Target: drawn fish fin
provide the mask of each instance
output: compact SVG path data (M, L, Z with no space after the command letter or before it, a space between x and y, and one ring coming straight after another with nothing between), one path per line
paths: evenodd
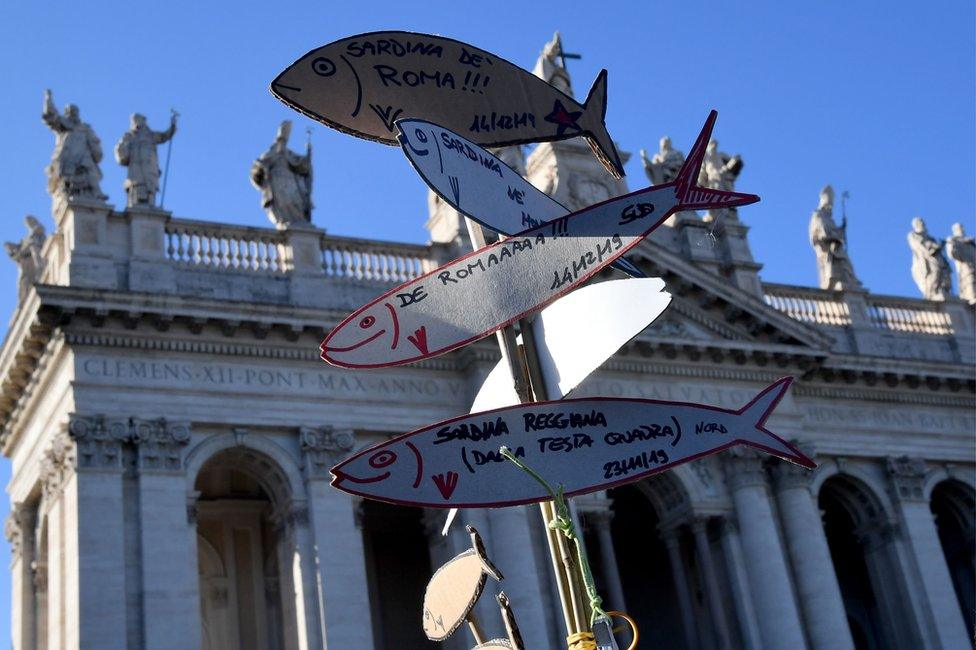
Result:
M785 441L765 428L765 422L784 396L794 380L794 377L786 377L777 381L762 391L738 412L743 419L743 427L746 432L740 440L744 444L810 469L816 468L816 463L793 445ZM751 422L754 428L748 427Z
M702 187L698 184L701 169L718 112L712 109L703 128L674 181L676 197L678 201L680 210L688 210L728 208L759 202L760 198L753 194L719 190Z
M583 105L584 113L581 122L584 128L584 137L598 159L615 178L621 178L625 174L615 145L605 125L605 119L607 100L607 72L604 68L598 75L591 88Z
M473 548L480 559L486 573L490 575L497 581L504 579L502 574L487 557L487 553L483 541L478 532L473 526L467 524L466 529L471 537Z

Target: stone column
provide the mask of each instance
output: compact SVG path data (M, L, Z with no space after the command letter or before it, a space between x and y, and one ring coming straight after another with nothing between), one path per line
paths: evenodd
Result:
M561 640L550 638L550 627L545 616L543 585L539 578L546 575L547 566L539 566L533 547L530 517L538 517L538 507L533 505L486 510L492 538L486 541L492 550L492 560L505 576L505 581L499 585L486 588L487 593L483 598L495 606L493 595L503 588L511 601L514 612L527 648L549 648L558 646ZM496 604L494 618L499 618Z
M154 419L131 418L127 421L116 421L120 427L128 427L127 436L137 448L138 493L140 518L139 533L141 547L143 648L162 650L175 647L194 648L201 644L201 629L197 557L189 555L186 541L191 531L187 515L187 483L182 461L182 452L190 440L190 429L188 423L170 422L162 418Z
M922 598L916 607L917 625L928 647L955 648L970 648L972 639L967 632L930 507L924 496L925 465L921 459L902 457L887 459L891 493L904 533L904 543L907 547L911 560L905 568L909 584L918 585Z
M11 547L12 556L10 568L11 578L11 626L12 646L13 650L30 649L36 647L34 636L36 621L34 606L34 590L32 565L34 561L34 530L36 519L36 505L32 507L21 503L14 503L5 523L4 533Z
M677 527L661 530L661 536L667 548L673 578L678 598L686 644L688 648L698 648L699 644L690 589L686 569L681 554L680 539Z
M800 649L807 647L797 606L792 591L784 554L775 524L761 458L753 450L738 448L725 456L725 466L729 487L732 494L742 539L746 569L748 574L764 647Z
M584 517L587 523L592 526L596 534L601 562L603 582L607 592L608 602L604 604L604 609L612 609L620 611L626 611L625 597L614 547L611 528L611 522L613 514L607 503L602 509L589 509L584 512Z
M738 623L744 647L748 650L757 650L762 647L760 634L751 592L743 561L743 554L738 531L736 525L730 518L726 517L723 521L723 525L721 541L728 569Z
M837 650L854 647L838 582L819 511L810 488L812 472L791 463L780 462L773 468L780 516L797 586L797 590L811 644L814 649Z
M707 531L708 518L703 517L694 517L691 526L698 558L704 575L708 601L716 635L716 641L719 648L731 648L731 644L724 606L711 552Z
M356 526L354 502L351 496L330 487L329 469L354 446L353 432L349 430L334 431L331 427L302 428L300 435L307 492L311 542L316 550L318 601L321 608L321 640L318 647L336 650L347 648L369 648L373 646L372 630L368 613L370 609L362 531Z
M48 615L50 647L125 649L127 644L125 577L123 479L121 445L125 431L100 419L72 415L67 433L56 436L42 466L44 481L44 499L56 501L53 519L49 519L49 549L48 558L51 580Z

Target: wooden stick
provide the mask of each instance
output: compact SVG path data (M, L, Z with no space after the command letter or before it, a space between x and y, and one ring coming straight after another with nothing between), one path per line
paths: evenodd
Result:
M574 580L572 574L566 572L569 566L566 561L565 539L561 533L550 528L549 524L555 517L552 502L544 502L539 504L545 530L565 624L568 634L574 634L587 628L580 626L580 609L576 601L579 589L573 587ZM496 334L502 356L508 363L514 382L514 387L521 403L531 403L535 398L545 400L547 393L538 370L538 359L533 339L531 351L518 347L514 327L508 325ZM465 217L466 226L472 243L472 247L476 250L486 245L483 228L477 222ZM523 321L523 345L526 340L526 331L531 338L531 328L527 321ZM533 366L539 382L533 381Z
M480 627L476 616L473 611L469 611L466 616L466 620L470 630L475 640L476 644L483 644L486 640Z

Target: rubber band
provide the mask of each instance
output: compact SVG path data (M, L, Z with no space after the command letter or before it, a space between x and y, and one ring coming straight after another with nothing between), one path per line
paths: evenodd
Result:
M580 632L567 636L567 642L568 650L597 650L597 647L594 636L592 632Z

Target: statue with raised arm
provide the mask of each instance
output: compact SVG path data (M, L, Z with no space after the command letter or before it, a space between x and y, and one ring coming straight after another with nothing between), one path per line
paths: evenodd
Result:
M311 197L312 173L311 156L311 143L307 142L305 155L301 155L289 150L287 146L291 128L291 122L286 120L281 123L275 141L270 148L253 163L250 175L252 183L262 192L262 203L271 221L279 228L285 228L292 224L310 223L312 206Z
M699 184L704 187L726 191L734 191L734 184L744 165L740 155L732 155L719 151L717 141L713 139L708 144L699 175ZM727 210L711 210L705 215L704 220L712 221L722 214L728 214L731 218L736 218L736 210L732 208Z
M818 208L813 212L809 226L809 238L815 252L818 266L820 288L828 290L843 290L861 287L847 253L846 229L847 223L845 214L839 227L832 217L834 197L832 186L828 185L821 190Z
M48 192L53 196L67 198L83 197L104 200L108 197L100 191L101 172L98 165L102 158L102 151L100 141L89 125L81 121L78 107L73 104L66 104L63 113L59 115L54 105L51 90L45 91L42 119L55 134L56 143L50 164L46 168L48 179Z
M659 150L651 159L647 158L646 150L641 149L640 154L644 169L648 178L653 185L657 185L673 181L677 176L679 171L685 160L684 154L673 148L671 140L668 136L664 136L659 143Z
M136 112L130 119L130 128L117 143L115 149L115 158L120 165L127 167L127 177L124 183L127 199L127 206L155 205L155 198L159 188L160 172L158 163L157 146L170 140L176 131L176 112L171 115L170 126L164 131L157 132L149 128L145 116Z
M976 241L972 236L967 236L961 223L955 223L952 227L952 234L946 242L946 247L949 257L953 259L957 273L959 298L971 304L976 304Z
M19 242L6 242L4 246L8 254L18 265L18 299L22 301L32 285L39 281L47 263L42 254L42 249L46 239L45 227L32 215L27 215L24 220L28 230L27 235Z
M913 255L912 275L915 282L925 299L943 301L951 295L951 271L944 252L945 243L934 238L928 233L924 222L920 217L912 220L912 231L908 235L908 242Z

